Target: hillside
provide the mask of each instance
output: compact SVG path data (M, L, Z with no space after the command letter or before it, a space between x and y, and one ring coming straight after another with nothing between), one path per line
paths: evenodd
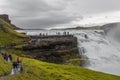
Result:
M42 62L37 60L25 58L22 59L24 64L23 63L24 68L24 72L23 72L20 74L13 76L12 76L7 79L4 80L119 80L120 78L120 77L106 74L99 72L92 71L90 70L75 66L59 65L48 63Z
M2 46L6 46L14 44L17 44L25 40L26 38L26 36L22 34L18 33L15 31L14 31L12 26L8 23L1 19L0 20L0 45Z
M1 47L9 46L14 44L18 44L22 42L28 38L24 35L19 33L17 33L17 32L13 30L13 28L10 24L5 21L1 19L0 20L0 49L1 51ZM5 62L1 55L0 54L0 66L1 64L0 69L0 76L2 76L10 73L11 71L11 66L12 68L11 64L6 61Z
M11 71L11 64L3 60L2 56L0 56L0 66L1 64L0 69L0 76L2 76L10 73Z
M64 65L60 65L56 64L48 63L33 59L24 57L21 57L23 65L23 72L20 73L15 75L4 78L3 80L120 80L120 77L118 76L116 76L99 72L94 71L83 68L78 66ZM0 45L3 46L7 46L12 44L15 43L17 44L20 43L26 39L26 36L22 34L18 33L13 30L12 26L11 26L7 23L1 19L0 20ZM1 63L0 70L0 76L8 74L12 70L10 70L12 66L7 62L2 59L2 57L0 57L0 65ZM22 50L18 49L20 50L12 49L8 49L10 50L2 50L2 52L7 52L7 54L10 54L15 57L13 58L16 59L17 54L23 54ZM2 80L1 78L0 80Z
M11 23L11 20L9 19L9 15L5 14L0 14L0 18L11 25L12 26L14 30L19 30L22 29L18 27Z

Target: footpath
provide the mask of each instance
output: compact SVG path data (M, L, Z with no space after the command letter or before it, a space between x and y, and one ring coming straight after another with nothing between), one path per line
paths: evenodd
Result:
M2 58L6 61L10 63L12 63L12 67L11 72L7 75L1 76L0 79L1 80L14 75L17 74L21 73L23 70L22 63L19 57L16 58L16 61L13 61L12 55L9 55L5 53L0 52L0 56L2 56Z

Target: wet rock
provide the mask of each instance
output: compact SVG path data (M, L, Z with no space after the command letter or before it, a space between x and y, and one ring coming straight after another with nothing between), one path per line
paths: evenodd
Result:
M47 39L41 39L35 42L33 43L35 44L31 43L30 45L23 47L23 49L27 54L28 55L36 59L38 59L44 61L55 63L64 63L70 59L78 58L79 56L79 51L77 45L77 38L72 36L73 37L62 36L64 37L55 37L53 38L47 37Z

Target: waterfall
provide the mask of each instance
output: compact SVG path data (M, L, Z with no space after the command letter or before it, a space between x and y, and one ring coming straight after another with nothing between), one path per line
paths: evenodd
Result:
M87 68L94 70L103 72L117 75L120 75L120 46L119 46L120 44L117 43L117 45L114 43L120 41L120 39L118 38L120 38L118 34L119 34L119 30L120 29L116 28L115 29L110 31L106 34L104 34L104 31L98 31L90 30L92 31L87 30L89 31L84 31L84 35L85 33L88 37L88 39L82 38L81 39L81 35L76 35L78 39L79 45L78 45L81 52L81 47L85 49L84 54L85 55L89 58L90 65L89 63L86 67Z

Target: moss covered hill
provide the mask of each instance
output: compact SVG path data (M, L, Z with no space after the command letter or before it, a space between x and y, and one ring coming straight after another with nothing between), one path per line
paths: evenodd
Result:
M20 43L20 42L25 40L26 38L26 36L22 34L18 33L15 31L14 31L12 26L8 23L1 19L0 20L0 46L7 46L13 44L13 43L16 44Z
M48 63L33 59L24 57L21 56L23 68L23 72L22 72L18 74L7 77L4 77L0 78L0 80L120 80L120 76L117 76L103 73L90 70L77 66L65 65L60 65L56 64ZM12 26L11 26L7 23L4 21L0 19L0 24L2 24L2 26L0 28L0 45L4 46L9 45L13 44L11 43L15 43L17 44L24 40L25 35L20 34L14 31L13 32ZM3 59L0 54L0 76L3 76L9 74L11 70L12 65L9 63L3 60ZM14 55L14 60L19 52L19 54L23 54L23 53L20 49L18 50L11 48L13 49L2 50L2 52L6 52L8 54L12 54L13 57Z

